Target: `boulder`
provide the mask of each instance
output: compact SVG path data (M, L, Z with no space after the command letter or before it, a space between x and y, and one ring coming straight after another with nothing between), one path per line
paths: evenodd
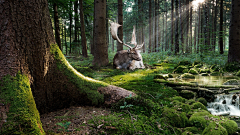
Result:
M223 85L240 85L239 81L236 79L231 79L223 83Z
M198 73L197 69L196 68L192 68L187 72L192 74L194 75L197 75Z
M187 73L185 73L181 75L180 78L183 79L195 79L195 76L193 74Z
M183 91L179 92L179 95L184 98L189 99L194 99L194 98L196 95L196 93L188 90L181 90Z
M186 66L181 65L177 67L173 72L174 73L183 73L183 69L184 70L189 68Z

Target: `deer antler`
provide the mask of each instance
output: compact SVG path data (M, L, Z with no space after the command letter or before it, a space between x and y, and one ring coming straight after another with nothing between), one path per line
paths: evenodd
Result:
M111 26L110 25L111 30L111 34L113 39L118 41L119 43L123 43L123 45L124 45L130 48L131 50L132 48L132 47L124 43L119 39L117 35L117 31L118 29L121 25L117 23L113 22L110 22Z

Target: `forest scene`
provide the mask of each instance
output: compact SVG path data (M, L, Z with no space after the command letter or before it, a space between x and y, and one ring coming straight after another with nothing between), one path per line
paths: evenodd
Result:
M137 134L152 135L240 135L240 0L234 0L33 0L0 0L0 135L93 135L97 134L104 135L133 135Z

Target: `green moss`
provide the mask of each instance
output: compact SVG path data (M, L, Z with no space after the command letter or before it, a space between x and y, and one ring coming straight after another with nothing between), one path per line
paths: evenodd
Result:
M197 103L193 103L191 106L191 109L200 109L198 108L205 110L207 110L206 106L205 106L201 103L199 102L195 102Z
M166 107L165 106L162 114L163 116L163 120L167 123L175 127L179 127L181 128L186 127L189 123L187 116L186 118L186 113L184 112L180 113L173 109Z
M219 124L220 123L214 122L210 122L210 123L204 130L202 134L203 135L227 135L228 134L226 129Z
M66 76L67 74L68 79L80 89L80 92L86 94L88 99L91 101L93 105L98 105L102 103L103 103L104 100L103 95L98 92L97 91L98 88L108 86L109 84L99 81L93 79L88 77L86 77L80 73L75 69L71 66L65 58L61 51L56 44L52 44L51 47L50 51L54 56L55 60L57 60L57 65L58 69L64 73Z
M183 91L179 92L180 93L178 94L184 98L188 99L192 99L195 98L196 94L197 93L187 90L181 90Z
M204 68L200 69L199 73L210 73L210 69L208 68Z
M195 76L189 73L185 73L180 76L182 79L195 79Z
M236 74L236 76L240 76L240 69Z
M201 97L202 98L198 98L197 101L201 103L205 106L207 106L207 102L205 98Z
M4 134L33 134L38 135L45 134L41 123L39 113L36 107L36 106L32 93L28 77L19 73L17 73L16 77L11 77L13 76L8 75L2 78L2 81L0 81L0 99L4 99L4 104L10 104L9 112L7 114L7 122L3 125L1 133Z
M190 105L191 105L196 102L194 99L189 99L191 100L187 100L186 103Z
M227 119L221 120L220 123L227 131L229 135L230 133L230 135L236 133L238 129L238 126L236 122L232 120Z
M190 131L185 131L180 135L192 135L194 134Z
M200 131L197 127L187 127L183 130L185 131L189 131L195 134L201 133L201 129Z
M176 100L180 102L185 103L186 99L180 96L176 96L172 98L172 100Z
M177 67L173 72L174 73L183 73L184 70L189 68L186 66L181 65Z
M207 125L207 120L203 117L205 116L202 116L198 113L194 113L189 119L189 123L193 126L197 127L198 128L204 129Z
M197 75L198 73L197 69L196 68L192 68L187 72L192 74L194 75Z
M189 112L191 108L190 109L190 105L180 102L176 100L175 99L172 103L174 107L172 107L176 110L188 113Z

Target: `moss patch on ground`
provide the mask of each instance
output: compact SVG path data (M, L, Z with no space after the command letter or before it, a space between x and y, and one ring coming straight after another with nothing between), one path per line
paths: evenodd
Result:
M9 112L6 113L7 115L6 123L4 123L2 128L1 129L1 133L4 134L34 134L38 135L45 134L43 129L38 110L37 110L35 102L32 94L28 77L19 73L15 77L8 75L2 78L2 81L0 81L0 99L4 100L5 105L9 104L10 105Z

